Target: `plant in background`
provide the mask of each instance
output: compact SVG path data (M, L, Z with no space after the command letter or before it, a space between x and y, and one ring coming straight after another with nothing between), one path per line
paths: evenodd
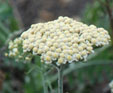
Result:
M110 90L111 88L111 93L113 93L113 82L112 80L109 84Z
M78 62L82 60L85 61L86 61L89 54L94 53L94 49L97 47L101 47L105 45L109 44L110 38L109 34L108 33L105 29L101 28L97 28L96 26L92 25L87 25L72 19L68 17L62 17L62 16L57 19L58 20L51 21L44 23L33 24L28 30L22 33L21 37L20 37L9 43L9 52L8 56L13 57L14 57L19 60L22 59L26 61L31 61L34 56L40 56L42 64L54 65L57 68L58 72L58 93L63 93L63 67L67 64L74 62Z

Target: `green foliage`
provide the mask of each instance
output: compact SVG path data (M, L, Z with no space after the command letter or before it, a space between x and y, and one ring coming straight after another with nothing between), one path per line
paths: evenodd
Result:
M5 1L1 0L0 1L0 47L3 45L8 38L11 33L19 29L18 26L18 24L13 14L13 10L12 9L8 3L8 1L4 0Z
M88 4L85 10L85 12L83 12L84 14L82 21L88 24L94 24L99 27L103 27L108 30L109 30L110 26L109 22L109 18L104 5L103 5L98 1L100 0L96 0L92 6L92 4Z

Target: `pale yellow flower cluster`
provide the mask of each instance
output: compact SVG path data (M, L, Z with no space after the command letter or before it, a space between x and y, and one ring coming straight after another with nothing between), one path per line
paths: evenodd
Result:
M111 89L111 93L113 93L113 81L111 81L109 85L109 86Z
M110 37L105 29L101 28L97 28L96 26L92 25L89 26L87 25L72 19L68 17L63 17L61 16L56 20L44 23L33 24L30 29L29 29L22 34L21 37L23 41L23 51L26 52L32 52L33 55L41 55L41 61L46 63L49 64L53 62L56 62L57 65L63 64L70 63L74 61L86 60L88 55L93 52L94 52L94 47L102 46L108 44L110 40Z
M44 62L48 64L54 62L58 65L74 62L73 61L87 60L87 57L89 54L94 52L94 48L96 47L105 45L109 43L110 39L110 37L105 29L101 28L97 28L96 26L92 25L89 26L87 25L72 19L68 17L63 17L61 16L56 20L44 23L40 23L32 25L31 28L26 31L22 33L21 37L16 39L12 42L12 40L9 44L9 50L10 48L9 56L13 56L24 57L21 55L19 55L19 51L21 50L18 49L20 42L22 45L21 47L23 54L26 54L25 59L26 60L30 61L31 60L33 55L40 55L41 57L41 62ZM27 54L28 52L29 54ZM30 54L30 56L28 55Z
M24 62L28 61L26 62L31 61L32 57L33 57L31 53L24 53L22 48L23 44L22 46L23 43L21 37L19 38L17 38L12 41L9 42L9 47L8 45L9 53L5 53L5 56L14 57L15 57L16 61L25 60Z
M8 49L10 50L8 56L13 57L18 55L19 53L18 47L22 42L21 38L17 38L13 41L10 41L9 44Z

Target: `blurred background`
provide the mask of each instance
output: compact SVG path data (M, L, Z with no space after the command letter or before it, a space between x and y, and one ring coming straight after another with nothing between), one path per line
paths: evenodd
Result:
M32 24L40 22L44 22L52 20L57 19L58 16L68 16L73 18L76 20L81 21L87 24L93 24L97 26L98 27L102 27L109 31L109 33L111 36L112 41L110 45L105 47L101 49L97 49L95 53L89 57L89 59L87 63L82 64L76 63L78 64L71 64L67 67L65 68L64 73L64 93L111 93L108 85L111 80L113 80L113 43L112 45L113 39L113 0L0 0L0 93L43 93L43 84L42 86L43 80L42 75L38 69L34 67L37 65L41 66L40 65L40 58L35 58L35 64L34 62L25 64L21 62L15 62L15 60L4 56L4 53L7 52L8 42L19 36L23 31L27 30L30 26ZM51 93L56 93L57 87L57 75L55 75L56 71L53 67L49 74L44 74L46 78L47 89L49 90L47 93L51 90L54 91ZM47 70L50 69L50 68L46 68Z

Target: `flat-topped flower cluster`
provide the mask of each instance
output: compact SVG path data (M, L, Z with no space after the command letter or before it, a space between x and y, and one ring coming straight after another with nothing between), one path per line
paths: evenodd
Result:
M109 34L108 33L105 29L101 28L97 28L96 26L92 25L89 26L87 25L72 19L68 17L63 17L61 16L56 20L43 23L33 24L27 31L23 32L20 38L21 38L22 46L23 53L27 53L27 52L33 55L40 55L41 57L41 62L45 62L45 63L49 64L53 62L56 62L57 65L59 65L73 62L74 61L87 60L87 56L92 53L94 52L94 48L109 44L110 38ZM14 49L12 50L15 52L18 50ZM11 47L11 44L9 44L9 47Z

